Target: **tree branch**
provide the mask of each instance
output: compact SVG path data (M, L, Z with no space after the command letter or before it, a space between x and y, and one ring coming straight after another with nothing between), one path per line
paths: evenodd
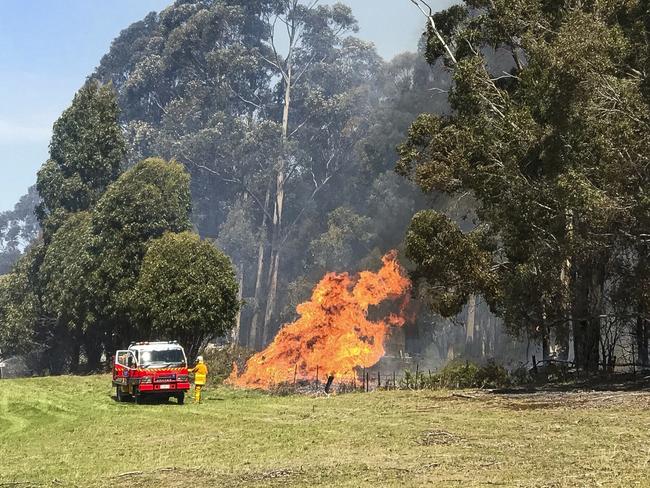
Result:
M454 65L457 64L457 60L455 56L449 46L447 42L445 41L437 27L433 18L433 10L427 2L423 0L410 0L422 13L428 20L434 33L440 42L443 46ZM424 9L421 4L422 4L428 9L428 13Z

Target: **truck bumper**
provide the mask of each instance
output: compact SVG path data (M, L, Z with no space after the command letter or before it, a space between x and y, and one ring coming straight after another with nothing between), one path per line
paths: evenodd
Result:
M178 393L187 391L191 388L189 383L154 383L152 384L139 384L139 392L149 394L158 394L163 395L169 393Z

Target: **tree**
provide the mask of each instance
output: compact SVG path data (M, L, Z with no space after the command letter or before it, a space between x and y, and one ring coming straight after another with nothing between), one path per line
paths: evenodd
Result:
M117 181L110 186L97 204L92 215L93 252L97 254L99 261L95 277L97 281L97 299L100 304L98 312L104 324L105 341L112 350L112 337L124 344L139 338L140 331L137 323L130 318L132 294L149 241L160 237L167 232L184 232L191 228L190 216L191 206L189 185L190 177L181 164L157 159L146 159L123 173Z
M149 244L134 293L134 301L137 305L137 315L150 324L150 329L143 338L177 340L186 345L190 357L194 357L210 338L222 336L234 328L240 305L236 275L230 260L211 243L203 241L195 234L185 232L178 234L168 233Z
M369 206L368 190L378 175L392 169L396 160L395 145L404 138L410 122L426 102L433 103L435 112L446 107L445 97L432 89L445 75L414 55L406 55L389 64L382 63L373 46L348 35L356 29L350 10L344 6L323 6L310 2L210 0L199 2L180 2L127 28L115 42L93 77L116 86L128 142L130 164L152 155L180 161L192 175L193 222L202 237L228 241L230 232L239 233L230 213L237 208L246 208L257 254L252 266L239 275L246 304L241 313L242 337L248 336L258 348L266 335L268 341L282 320L293 318L285 314L292 283L310 283L323 272L314 265L307 243L328 230L327 215L339 207L347 207L360 216L375 215L382 220L372 227L382 231L382 237L370 251L356 245L352 266L365 266L399 243L399 236L411 215L409 205L420 202L414 186L385 176L375 190L391 201L390 217L383 214L380 201ZM281 186L281 222L274 223L274 208L278 200L278 170L284 173ZM288 77L289 63L292 67L288 119L284 119ZM295 28L293 44L284 33L285 20ZM241 262L233 255L235 265L240 269ZM294 45L290 58L288 44ZM282 135L285 120L286 139Z
M570 324L573 328L575 361L582 370L593 371L599 368L601 321L612 310L608 304L618 247L623 236L632 237L624 247L637 249L637 263L643 254L638 246L647 230L638 212L648 181L647 157L641 147L647 146L648 105L643 93L646 49L642 2L573 2L550 5L533 2L471 1L438 14L427 11L427 58L431 63L442 57L453 74L454 86L449 98L455 113L450 117L421 116L414 124L402 149L399 170L426 191L473 196L477 202L477 231L460 234L444 216L420 215L415 219L406 242L432 294L444 294L455 276L466 283L469 291L481 292L514 329L534 331L543 342L553 334L561 336ZM435 276L428 267L429 263L446 263L461 274ZM458 249L475 249L482 258L471 261L469 271ZM494 63L493 49L509 54L509 62ZM419 225L428 218L436 222L436 226ZM449 236L454 236L455 247L446 245Z
M12 273L0 276L0 348L6 356L23 353L33 348L35 337L35 328L37 301L29 282L29 278L24 266L20 266Z
M244 294L245 277L253 271L253 266L257 249L257 237L253 220L251 216L251 209L247 199L244 203L238 202L231 208L224 222L220 227L219 234L216 244L226 255L230 257L235 265L237 272L239 295L238 299L242 302ZM242 307L240 307L237 317L236 326L233 330L233 345L240 344L241 321Z
M71 105L54 124L53 135L50 145L50 158L40 170L38 175L37 188L42 201L37 208L37 215L42 226L50 222L46 229L46 240L50 237L64 218L65 213L83 211L92 207L107 187L118 176L125 153L125 145L118 121L119 111L112 85L102 85L95 81L89 81L76 94Z
M35 185L29 188L27 194L22 197L12 210L0 213L0 275L10 272L22 254L22 250L37 239L40 229L35 214L35 209L39 202L39 197Z
M370 246L373 235L369 232L370 226L370 219L356 214L349 209L342 207L330 213L328 219L328 231L311 242L310 246L315 262L320 268L340 272L349 269L353 262L354 257L363 253Z
M296 114L294 98L297 90L302 92L308 105L326 93L317 89L309 80L314 81L314 75L327 73L327 67L335 59L332 55L345 49L342 34L359 29L350 8L338 3L330 7L316 6L317 2L305 4L299 0L281 0L276 2L267 21L270 31L270 45L273 55L264 59L281 79L278 89L282 96L281 140L283 152L275 167L275 185L271 231L271 245L268 276L269 284L264 321L264 343L268 342L270 323L276 308L279 269L283 244L286 239L284 232L287 226L284 220L286 186L289 175L293 173L292 162L301 160L291 157L289 143L293 136L311 117L306 113ZM319 159L326 163L318 177L314 167L311 172L315 184L314 193L319 192L333 176L329 166L336 167L338 152L328 144L329 158ZM286 49L280 51L276 44L279 34L276 25L286 26L287 42ZM292 124L296 129L290 130L291 117L303 116ZM310 115L319 113L312 104ZM326 97L331 104L335 97ZM318 107L324 109L328 102Z
M92 371L98 369L101 352L101 336L96 326L96 290L93 275L97 267L97 256L91 252L92 234L92 215L88 212L79 212L69 216L54 235L46 249L44 259L39 271L40 278L43 285L42 295L43 313L53 324L60 350L67 350L70 357L70 370L78 373L81 350L83 346L87 362L87 368Z

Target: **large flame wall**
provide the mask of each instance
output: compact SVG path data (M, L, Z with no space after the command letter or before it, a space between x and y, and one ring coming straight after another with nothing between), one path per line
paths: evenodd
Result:
M314 380L318 371L321 378L328 375L341 376L352 375L356 369L375 365L385 355L384 342L392 326L400 327L405 325L404 308L408 300L411 283L396 260L396 252L391 252L382 259L384 267L376 273L365 271L354 277L347 274L328 273L314 289L311 300L298 306L299 320L284 326L267 348L250 359L241 375L236 369L227 382L238 387L267 389L280 383L294 381L294 376L299 380ZM389 300L394 301L400 306L400 311L377 321L368 320L368 308Z

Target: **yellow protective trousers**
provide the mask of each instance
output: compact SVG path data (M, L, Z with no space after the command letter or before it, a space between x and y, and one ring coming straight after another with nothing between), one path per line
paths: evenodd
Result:
M201 396L202 390L204 385L195 384L195 403L200 403L201 401Z

